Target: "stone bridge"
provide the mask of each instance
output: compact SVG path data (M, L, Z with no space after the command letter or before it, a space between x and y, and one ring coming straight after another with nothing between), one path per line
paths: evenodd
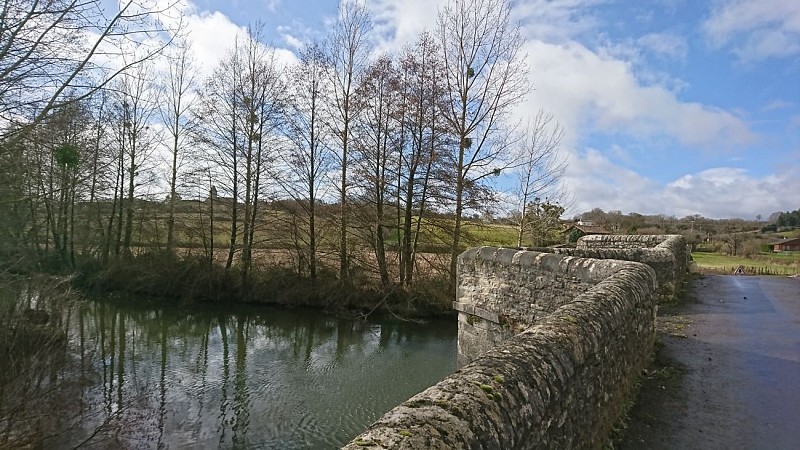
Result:
M514 449L558 448L600 448L606 443L613 424L623 411L635 380L650 359L655 333L654 324L658 301L671 298L679 287L688 266L689 254L682 236L585 236L575 249L511 249L484 247L467 250L459 258L456 308L459 322L458 355L461 368L452 375L390 411L344 448L450 449L459 448Z

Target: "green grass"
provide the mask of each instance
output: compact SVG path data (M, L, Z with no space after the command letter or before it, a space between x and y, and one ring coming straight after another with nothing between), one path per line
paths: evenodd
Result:
M743 266L746 273L756 274L789 275L797 274L800 270L800 255L796 254L775 254L763 253L755 257L748 258L717 253L696 252L691 255L700 268L708 271L715 272L732 273L739 266Z
M466 222L463 229L468 241L473 241L479 243L479 245L496 246L516 246L518 235L517 229L513 226L508 225L486 224L482 224Z

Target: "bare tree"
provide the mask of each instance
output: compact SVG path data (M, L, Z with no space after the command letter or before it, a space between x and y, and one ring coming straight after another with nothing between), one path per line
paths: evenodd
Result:
M25 150L20 156L24 162L23 183L30 185L27 189L30 201L19 206L18 211L24 211L29 223L22 222L16 233L29 234L27 239L37 252L41 246L45 257L49 257L51 240L60 264L65 267L74 266L75 258L75 206L87 177L85 173L93 119L87 102L74 102L55 109L34 129L29 132L25 140L20 142ZM40 228L42 215L44 223L43 234Z
M274 135L281 119L283 103L283 86L276 66L274 50L261 42L261 24L249 28L245 45L241 46L242 53L241 58L243 70L238 74L241 78L237 85L240 90L242 113L239 117L244 121L241 125L245 141L242 151L244 170L243 176L244 186L244 216L241 262L242 278L245 283L252 265L252 254L260 195L265 190L266 180L263 176L276 155L267 154L270 147L275 147Z
M398 168L396 149L400 129L397 125L394 117L399 104L398 93L398 80L395 64L387 57L381 57L366 70L357 95L358 108L362 113L354 125L355 172L360 180L357 184L368 216L365 222L367 245L373 249L382 286L387 290L390 284L385 242L388 218L387 206Z
M521 213L518 229L518 235L517 246L522 246L524 234L529 231L531 224L528 208L531 203L538 205L543 204L553 204L562 199L561 182L566 166L566 160L560 156L558 150L564 131L558 123L554 123L553 116L540 110L528 123L524 131L519 152L517 191Z
M351 151L352 124L358 113L355 107L354 98L359 77L366 67L370 48L368 34L371 28L371 22L366 5L352 0L345 0L339 6L338 18L327 44L331 67L330 73L332 85L333 101L330 125L338 146L340 169L340 243L339 272L341 285L348 285L350 281L350 268L348 248L348 173L349 155Z
M406 287L411 286L414 276L418 242L423 221L426 217L436 166L442 161L441 157L448 137L442 112L446 103L444 78L440 49L430 34L423 32L415 45L406 49L401 56L400 68L403 78L401 85L401 108L399 120L403 132L401 145L400 168L398 175L398 196L402 217L398 221L402 230L400 280Z
M85 247L86 253L95 253L103 248L106 242L101 203L98 199L106 189L110 179L107 169L113 164L109 159L108 145L108 126L109 105L107 91L103 90L87 100L91 103L94 114L94 123L92 127L93 134L90 147L91 151L87 158L89 177L89 184L88 203L91 213L87 213L83 231L86 236L93 232L100 238L97 242L92 242L90 247Z
M328 134L322 116L323 101L329 88L325 74L328 69L328 60L322 48L315 43L301 50L298 64L288 70L290 96L285 109L284 127L286 136L291 144L283 155L287 170L287 176L277 177L294 203L302 212L296 211L292 218L301 222L305 230L295 232L297 243L304 248L298 250L299 270L303 271L305 265L313 282L317 277L317 254L319 242L317 235L317 204L321 195L320 191L326 172L331 168L330 151L326 145Z
M123 72L160 53L168 44L181 27L180 20L159 21L174 13L176 1L169 1L156 7L141 0L120 1L118 10L109 15L108 4L100 0L51 0L47 1L5 0L0 11L0 139L5 140L13 136L20 136L42 121L53 109L70 102L80 101L106 86L110 81ZM134 59L121 59L132 46L140 50ZM169 29L163 26L167 22L175 23L175 27ZM120 65L111 65L110 61L125 61ZM167 40L159 40L158 36L168 36Z
M213 175L219 185L218 189L211 185L211 199L216 201L216 208L229 210L231 219L230 224L228 253L225 266L227 270L231 268L236 250L239 221L238 215L239 211L240 164L239 155L244 145L243 137L240 128L241 102L238 85L240 78L238 74L243 69L240 57L238 38L234 47L219 64L212 74L205 82L199 96L197 112L198 127L194 138L206 153L201 157L213 161L213 169L204 172ZM226 194L226 198L215 199L217 192Z
M124 201L125 208L125 223L121 246L126 256L130 256L133 230L136 188L146 181L145 177L159 138L155 130L150 127L156 111L155 94L152 75L149 67L140 64L121 76L116 84L117 98L117 113L116 118L120 123L120 162L124 161L126 166L124 175L127 182L127 195ZM122 226L121 215L118 226Z
M527 68L519 52L523 42L518 26L510 24L510 6L506 0L453 0L438 13L438 33L443 55L445 77L449 99L444 115L457 140L454 144L453 165L455 169L455 184L454 191L455 219L451 251L450 280L454 286L457 257L461 249L462 220L470 189L479 188L488 176L498 173L506 165L499 162L506 152L509 143L502 128L512 107L521 100L528 90L526 76Z
M230 196L217 204L231 209L230 243L226 266L230 270L240 242L241 275L246 282L251 265L260 198L267 183L266 172L273 159L277 157L277 149L273 155L269 150L274 149L276 142L274 138L281 119L284 89L276 65L274 50L260 41L260 24L249 28L246 36L238 38L235 45L206 82L198 104L200 126L197 134L199 142L205 147L218 172L222 175L220 190Z
M196 87L196 65L190 54L191 50L188 43L184 43L176 47L173 54L168 55L169 60L168 71L162 87L159 111L162 120L170 137L169 148L171 159L170 163L169 184L170 188L167 230L167 251L172 253L174 244L175 210L178 197L177 192L177 185L179 168L185 155L184 148L187 144L187 140L195 123L195 118L191 113L193 101L192 92Z

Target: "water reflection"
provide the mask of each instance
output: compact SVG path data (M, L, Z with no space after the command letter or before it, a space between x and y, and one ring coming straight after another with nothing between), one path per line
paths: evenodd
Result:
M117 301L88 301L65 317L69 352L75 364L71 369L79 383L80 408L64 403L63 414L79 416L78 426L57 434L45 444L49 447L73 446L84 441L99 447L127 446L159 448L195 447L216 448L332 448L345 443L391 407L440 380L455 369L455 321L438 321L422 325L393 321L353 321L306 310L286 310L274 308L239 308L234 311L148 307Z

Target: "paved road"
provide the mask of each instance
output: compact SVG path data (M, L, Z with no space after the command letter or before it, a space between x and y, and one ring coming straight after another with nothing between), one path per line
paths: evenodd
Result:
M800 449L800 278L708 276L694 281L688 301L680 307L666 310L664 319L680 325L669 333L660 333L664 346L659 353L660 366L677 368L680 373L668 370L644 385L639 402L632 412L629 431L621 447L631 449Z

